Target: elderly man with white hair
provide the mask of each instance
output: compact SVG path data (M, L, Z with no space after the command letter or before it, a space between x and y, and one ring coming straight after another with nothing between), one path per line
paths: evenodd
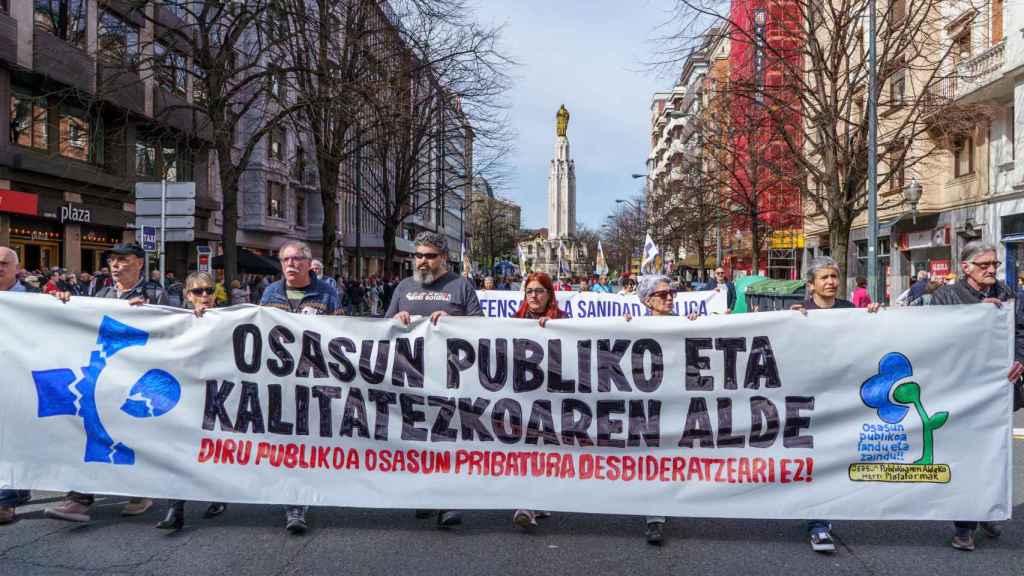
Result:
M0 246L0 292L26 292L25 288L17 279L19 260L17 253L8 247ZM15 519L15 510L16 506L26 503L31 499L31 492L26 490L2 489L0 493L0 525L12 523Z

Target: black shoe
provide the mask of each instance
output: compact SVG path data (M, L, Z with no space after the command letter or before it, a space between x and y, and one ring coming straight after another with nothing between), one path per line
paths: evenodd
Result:
M663 540L663 528L664 524L661 522L653 522L647 523L645 535L647 543L654 545L660 545Z
M951 542L952 547L958 550L965 551L973 551L975 547L974 530L965 528L957 528Z
M289 533L297 535L305 533L307 529L307 525L305 519L305 507L288 507L286 514L286 529Z
M995 522L980 522L980 527L981 531L991 538L995 539L999 538L1002 534L1002 528L1000 524Z
M450 510L442 510L438 512L438 526L444 528L460 525L462 522L461 512Z
M222 514L226 509L226 504L222 503L211 503L203 515L203 519L208 519L213 518Z
M184 525L184 502L175 502L169 509L164 519L156 525L156 529L169 530L173 530L177 531L182 529Z
M417 509L415 512L415 519L426 519L431 517L436 514L436 510L426 509Z

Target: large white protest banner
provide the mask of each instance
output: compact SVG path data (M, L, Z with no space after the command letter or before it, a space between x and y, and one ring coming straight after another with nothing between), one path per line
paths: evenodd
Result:
M635 294L621 295L595 292L555 291L558 307L563 310L569 318L622 318L627 315L634 317L650 315L650 311L643 305ZM679 292L675 294L674 309L677 315L684 316L694 313L700 316L725 313L727 306L727 294L719 289L710 291ZM478 290L477 295L484 315L493 318L504 318L513 317L523 298L522 291Z
M512 508L701 517L998 520L1010 516L1011 389L1005 377L1012 358L1012 309L978 305L881 311L841 310L712 316L681 322L678 318L584 319L539 325L529 320L445 317L435 326L422 319L405 328L395 321L295 315L252 306L210 311L202 318L170 308L128 306L118 301L76 298L66 305L46 296L4 293L0 295L0 352L4 360L4 400L0 405L0 486L212 501L408 508Z

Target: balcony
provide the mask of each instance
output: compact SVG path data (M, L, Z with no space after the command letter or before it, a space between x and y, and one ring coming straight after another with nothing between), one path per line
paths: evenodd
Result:
M964 61L956 63L955 80L951 86L954 99L959 100L969 96L997 80L1001 77L1005 61L1006 47L1006 39L985 51Z

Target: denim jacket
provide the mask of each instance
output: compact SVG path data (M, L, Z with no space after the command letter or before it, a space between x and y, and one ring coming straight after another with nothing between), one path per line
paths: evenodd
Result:
M338 294L330 285L316 277L312 272L310 272L311 284L306 287L306 295L298 305L293 307L287 296L287 291L284 279L272 283L264 292L260 301L261 305L296 313L316 315L335 315L340 313L341 309Z

